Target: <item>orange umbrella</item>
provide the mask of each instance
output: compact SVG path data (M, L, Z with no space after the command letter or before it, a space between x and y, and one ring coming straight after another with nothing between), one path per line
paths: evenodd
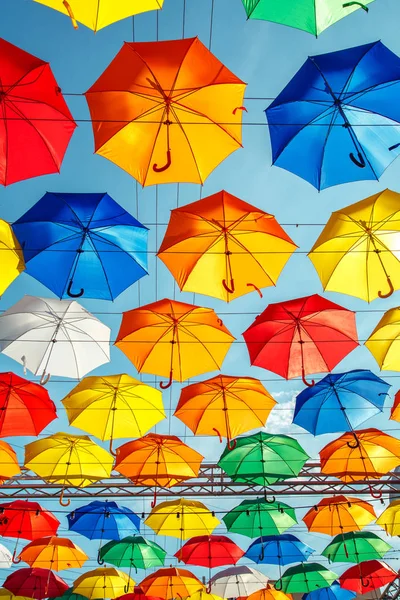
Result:
M376 515L373 506L367 502L356 498L341 495L330 498L324 498L316 505L307 512L303 519L309 531L323 533L332 536L342 533L359 531L371 523L376 519Z
M125 43L106 70L85 94L92 118L96 152L115 163L136 178L143 186L174 182L203 183L212 170L231 153L241 147L242 104L246 85L220 62L197 38L155 42Z
M81 568L89 557L84 552L69 539L55 536L47 536L34 540L25 546L17 558L27 563L32 567L39 567L51 569L57 571L72 568Z
M286 263L297 247L271 214L265 212L224 191L222 191L209 197L173 210L165 236L157 255L168 268L176 280L181 290L205 294L227 301L256 290L262 296L259 288L276 285L277 280Z
M394 402L393 405L391 409L390 419L393 420L400 422L400 390L395 394L394 398Z
M199 590L204 589L204 585L189 571L184 568L161 568L154 573L149 575L139 584L146 596L154 596L163 598L165 600L171 600L175 598L187 598Z
M235 339L213 310L168 299L164 299L123 313L122 323L115 343L127 356L138 370L161 376L170 376L167 384L159 383L165 389L171 385L173 379L181 382L191 377L210 371L219 370L233 340Z
M279 591L269 584L264 588L254 592L248 596L247 595L247 600L288 600L292 597L286 594L281 591Z

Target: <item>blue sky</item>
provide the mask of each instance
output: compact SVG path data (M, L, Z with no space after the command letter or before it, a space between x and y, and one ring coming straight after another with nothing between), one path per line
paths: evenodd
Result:
M128 211L149 227L149 276L127 290L114 302L83 300L82 304L91 311L105 313L100 318L111 327L113 340L118 330L121 312L137 306L140 298L142 304L173 295L180 300L214 308L238 340L232 347L223 366L223 373L247 375L260 378L279 403L268 422L267 431L293 432L312 458L334 436L322 436L316 439L299 428L290 427L294 397L302 388L302 382L281 380L267 371L251 367L241 334L268 303L323 292L318 277L306 255L332 211L387 188L400 192L400 162L394 162L379 182L364 182L335 187L319 193L306 182L283 170L272 166L267 126L244 126L243 149L236 152L213 172L203 186L202 197L223 189L275 215L300 248L287 265L276 288L268 288L261 300L255 292L229 304L199 295L181 294L164 265L155 259L155 251L162 239L171 209L177 207L177 185L168 185L157 188L141 189L130 176L108 161L93 154L93 139L90 123L80 123L71 141L60 175L51 175L19 183L0 191L0 218L13 222L47 192L107 192ZM247 20L240 0L215 0L213 24L212 50L235 74L248 83L246 96L264 99L247 101L244 121L264 123L264 110L291 78L309 55L333 51L381 39L391 50L400 56L400 38L398 34L400 7L398 0L375 0L368 14L361 10L327 30L317 39L307 33L269 23ZM0 36L49 62L64 94L79 94L87 90L109 63L124 41L132 41L132 19L119 22L95 34L82 26L75 32L68 18L29 0L0 0ZM398 305L398 292L388 299L375 301L372 305L340 294L326 294L330 299L358 312L357 319L360 340L367 338L385 309ZM186 0L185 37L199 36L205 44L209 41L211 0ZM176 434L205 455L206 462L217 462L222 449L217 440L197 438L173 417L157 426L156 432ZM159 14L159 40L182 38L183 0L165 0L165 7ZM0 299L0 310L6 309L26 294L52 297L51 292L23 273ZM47 387L59 410L59 419L48 427L44 434L65 430L68 426L60 401L76 383L54 378ZM369 368L378 373L376 364L366 348L361 346L339 365L338 372L356 368ZM135 22L135 41L156 41L156 16L154 12L138 16ZM100 374L128 373L137 375L133 366L119 350L112 347L112 362L97 370ZM388 420L390 405L399 380L390 373L385 373L393 387L383 416L372 423L399 437L398 424ZM88 110L83 96L66 96L75 119L88 119ZM320 551L328 541L327 537L307 534L304 527L298 526L292 531ZM199 185L180 185L179 206L200 198ZM97 545L75 535L70 536L91 555L86 567L94 569ZM210 497L205 504L218 511L228 510L237 500ZM176 405L181 385L175 383L171 392L164 392L164 403L169 412ZM9 358L0 355L0 371L13 370L22 376L22 368ZM291 499L300 517L315 499L303 497ZM178 549L179 541L160 537L156 540L172 554ZM149 510L149 501L123 501L140 512ZM22 460L24 439L16 438L12 442ZM78 573L74 571L60 573L70 584ZM233 536L244 549L251 539ZM65 509L61 509L62 525L60 536L66 529ZM265 566L260 569L274 578L278 572ZM152 375L142 375L145 382L158 383ZM398 569L398 560L392 552L389 562ZM60 510L57 501L45 503L51 509ZM5 539L5 545L13 549L13 542ZM155 539L151 531L145 530L150 539ZM378 511L384 508L375 502ZM167 564L176 562L168 557Z

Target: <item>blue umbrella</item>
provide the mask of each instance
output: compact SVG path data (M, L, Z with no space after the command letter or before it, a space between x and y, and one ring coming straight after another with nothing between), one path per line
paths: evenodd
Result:
M95 501L78 508L67 515L69 530L80 534L90 539L120 540L127 536L136 534L140 526L140 519L134 512L127 508L119 506L113 501Z
M354 592L340 587L339 583L336 580L330 587L318 589L315 590L302 596L302 600L352 600L357 594Z
M388 166L400 154L400 59L379 41L361 46L309 58L286 87L266 110L272 145L273 163L303 178L319 190L346 182L372 179L377 180Z
M354 370L349 372L340 374L329 374L313 386L305 389L297 396L293 420L295 424L315 435L338 432L351 431L362 423L382 411L390 385L368 370Z
M73 194L48 192L13 225L13 229L22 247L26 264L26 273L34 277L55 293L59 297L84 297L112 300L137 280L147 274L147 239L148 229L128 213L107 194Z
M259 564L270 564L282 566L292 563L306 561L314 550L302 542L296 537L290 534L264 536L259 538L252 543L247 550L244 556Z

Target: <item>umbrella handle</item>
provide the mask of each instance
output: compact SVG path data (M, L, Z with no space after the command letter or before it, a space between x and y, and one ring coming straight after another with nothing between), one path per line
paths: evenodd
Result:
M154 508L156 506L157 496L157 491L155 488L154 492L153 499L151 503L151 508Z
M265 556L265 554L264 545L262 544L261 552L259 556L259 561L262 562L264 560Z
M206 593L209 594L211 593L211 579L208 583L208 584L206 588Z
M78 28L78 24L74 16L74 14L67 0L63 0L63 4L66 9L71 20L74 28L76 31Z
M283 587L282 585L282 581L281 580L277 580L279 581L276 581L274 586L275 590L280 591L282 591Z
M40 385L44 386L49 382L51 375L48 373L46 376L46 371L44 370L43 372L39 384L40 382Z
M230 288L224 278L222 281L222 284L224 288L228 293L233 294L235 290L234 280L232 278L230 284Z
M315 380L311 380L310 384L305 378L305 371L303 366L302 371L302 380L304 384L308 387L313 387L315 384Z
M117 456L117 452L113 450L112 446L113 444L113 438L110 438L109 447L109 451L111 455L115 457Z
M213 428L213 432L214 430L217 434L219 438L220 443L224 442L223 441L221 433L215 428Z
M231 440L228 437L227 442L227 446L230 452L236 448L237 443L237 439Z
M232 114L235 115L238 110L246 112L248 112L247 108L244 106L239 106L241 107L237 107L233 109Z
M168 389L172 384L173 375L173 371L171 370L170 372L169 379L167 383L161 382L159 384L160 388L163 389Z
M384 294L380 291L378 291L378 294L380 298L387 298L391 296L394 292L394 288L390 278L391 277L387 276L387 280L389 287L389 292L385 294Z
M369 485L369 490L372 497L376 499L381 499L382 497L382 492L380 491L374 491L370 483Z
M12 557L12 563L15 564L19 564L22 560L21 558L17 557L16 556L16 550L14 550Z
M352 436L353 435L355 442L355 444L352 443L348 441L346 442L348 447L352 449L355 449L360 447L360 443L358 438L355 432L353 431L351 431Z
M65 488L63 488L59 499L59 504L64 507L70 506L71 500L69 499L68 498L66 502L63 502L64 492L65 492Z
M158 172L162 172L166 170L170 167L172 162L171 156L171 152L168 148L167 153L167 161L165 165L161 167L158 167L157 163L153 164L153 171Z
M391 151L395 150L396 149L400 146L400 143L396 143L398 144L395 144L389 147L388 150Z
M348 2L347 1L344 5L343 3L343 8L345 8L350 7L354 5L358 5L361 8L366 12L368 13L369 12L369 8L362 3L357 1L352 1Z
M353 153L350 153L349 156L352 161L357 167L361 168L365 168L366 164L364 158L360 152L358 152L357 155L358 155L358 159L355 157Z
M275 503L276 499L275 496L272 496L272 500L268 500L268 497L265 491L264 492L264 497L265 501L269 504L271 504Z
M97 562L99 565L103 565L105 562L102 558L101 560L100 548L98 551L97 558Z
M129 583L124 586L124 591L126 595L129 591Z
M369 583L371 583L369 578L364 579L362 576L361 579L360 577L362 587L366 588L367 587L371 584Z
M255 284L251 283L250 283L245 284L249 287L253 287L255 291L259 294L260 298L263 298L263 295L261 291Z
M67 294L69 297L76 298L83 296L84 292L84 290L82 287L79 292L76 293L72 292L73 280L71 279L68 286L67 290Z

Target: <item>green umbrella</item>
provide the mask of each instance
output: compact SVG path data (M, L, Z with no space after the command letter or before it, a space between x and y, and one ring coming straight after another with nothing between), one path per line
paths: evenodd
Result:
M73 588L68 588L70 589L66 590L62 596L51 598L48 600L87 600L87 598L81 595L74 593Z
M102 565L105 561L118 567L134 567L136 571L138 568L145 569L152 567L163 566L166 554L166 551L154 542L145 539L141 536L128 536L119 541L111 541L106 544L100 549L98 562Z
M242 0L248 18L265 20L297 28L308 32L317 36L328 27L347 15L356 10L361 8L368 12L368 6L374 0L361 0L357 1L351 0Z
M326 557L332 562L342 562L359 563L366 560L379 559L383 557L391 548L391 546L374 533L367 531L356 531L337 535L327 547L323 550L322 555Z
M287 569L279 580L275 584L275 589L282 591L287 594L292 593L308 593L318 589L330 587L335 580L337 579L338 575L328 569L317 563L302 563Z
M269 485L298 475L305 463L310 458L296 440L286 435L274 435L263 432L259 432L253 435L237 438L235 448L231 451L227 445L220 459L218 465L235 481L264 485Z
M259 537L267 535L274 535L282 533L292 526L297 523L294 509L286 504L278 502L269 502L261 497L254 500L245 500L226 514L222 519L227 527L228 531L241 534L251 538Z

